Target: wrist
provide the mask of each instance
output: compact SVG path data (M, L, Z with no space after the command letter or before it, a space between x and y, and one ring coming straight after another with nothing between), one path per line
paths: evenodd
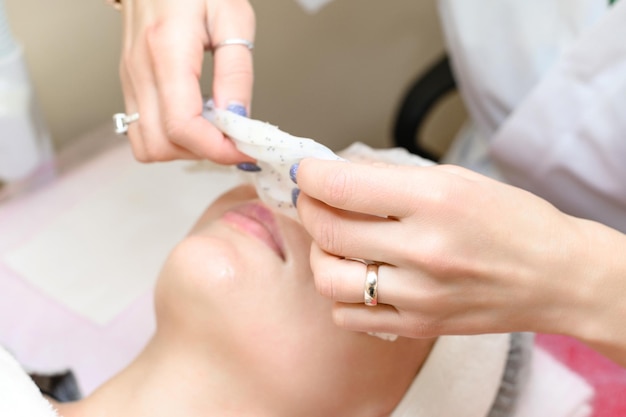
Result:
M581 285L577 292L580 297L576 300L579 304L577 311L573 315L574 319L563 324L568 327L566 334L577 338L623 366L626 366L626 304L626 257L623 252L626 247L626 235L596 222L581 220L582 231L581 239L584 243L585 254L577 262L581 280L575 280L572 285Z

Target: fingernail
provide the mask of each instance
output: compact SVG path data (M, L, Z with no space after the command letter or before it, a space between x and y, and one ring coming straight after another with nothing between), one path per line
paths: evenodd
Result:
M232 103L227 106L227 110L241 116L247 117L247 111L245 106L239 103Z
M297 184L297 171L299 167L299 163L294 163L290 168L289 173L290 179L291 179L293 183Z
M262 170L261 167L253 163L249 162L245 162L243 163L237 164L237 168L240 170L247 172L259 172Z
M292 203L294 207L297 207L297 201L300 194L300 189L298 188L294 188L292 191L292 196L291 194L292 199Z

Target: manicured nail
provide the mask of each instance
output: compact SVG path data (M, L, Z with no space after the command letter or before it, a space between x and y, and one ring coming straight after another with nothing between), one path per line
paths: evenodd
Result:
M299 167L299 163L294 163L290 168L289 173L290 179L291 179L293 183L297 184L297 171Z
M227 110L241 116L247 117L247 112L246 107L239 103L232 103L227 106Z
M257 165L253 163L249 162L245 162L243 163L237 164L237 168L240 170L247 172L259 172L263 169Z
M298 188L294 188L292 191L292 196L291 194L292 199L292 203L294 207L297 207L297 201L300 194L300 189Z

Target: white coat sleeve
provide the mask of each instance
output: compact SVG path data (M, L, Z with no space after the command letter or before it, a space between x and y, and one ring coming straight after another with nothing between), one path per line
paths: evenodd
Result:
M564 211L576 216L599 221L626 233L626 41L626 1L619 1L607 14L559 57L555 65L530 92L498 129L490 143L490 153L500 171L508 181L543 197Z

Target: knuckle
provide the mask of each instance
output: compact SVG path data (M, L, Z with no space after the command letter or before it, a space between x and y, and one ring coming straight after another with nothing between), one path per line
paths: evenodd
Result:
M301 218L305 227L311 236L317 247L322 253L337 255L342 255L341 228L341 222L324 203L309 205L299 203L298 205Z
M451 249L455 246L446 237L441 234L434 235L430 233L429 237L424 235L419 247L407 249L406 256L415 261L419 269L425 272L435 278L440 278L455 273L457 269L458 257Z
M426 200L431 208L436 209L448 209L453 199L450 197L454 197L451 192L449 186L445 184L439 184L438 186L434 187L428 195Z
M130 133L128 135L131 146L132 152L134 157L138 162L145 163L149 162L148 156L146 154L142 143L141 142L141 138L137 137L136 134L128 132Z
M135 159L139 162L142 163L146 163L151 162L147 155L143 152L133 151Z
M167 19L160 18L146 27L144 35L147 47L151 51L158 51L172 42L173 35L171 26L167 24Z
M406 325L409 330L409 336L413 338L428 338L435 337L439 335L440 325L437 320L429 317L425 317L415 317L409 320Z
M254 73L251 65L249 61L237 55L229 57L224 66L220 66L216 68L216 76L220 78L221 82L229 84L239 84L244 80L253 79Z
M340 169L334 171L323 177L324 179L323 189L327 190L328 203L333 206L338 207L343 207L350 201L352 188L351 186L352 182L348 170L344 169Z
M151 140L145 142L145 152L148 162L164 162L168 161L172 159L172 155L167 146L163 141L157 140Z
M181 141L181 138L184 138L186 134L186 124L179 121L173 118L165 117L163 121L163 126L164 132L166 137L170 139L175 143Z
M314 238L319 246L326 252L337 255L343 254L343 247L340 230L339 222L329 216L319 220L317 224L317 232Z
M167 144L168 148L172 148L173 146L177 146L195 153L190 147L189 144L193 143L190 125L185 119L175 118L164 114L162 124L163 134L164 136L161 141L162 144Z
M150 162L167 162L172 160L172 156L168 153L163 151L164 150L158 149L160 150L152 150L148 155Z

